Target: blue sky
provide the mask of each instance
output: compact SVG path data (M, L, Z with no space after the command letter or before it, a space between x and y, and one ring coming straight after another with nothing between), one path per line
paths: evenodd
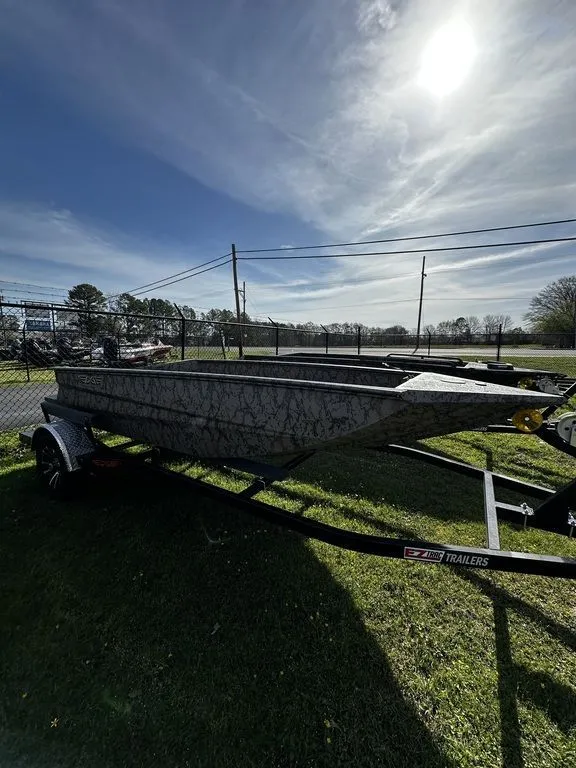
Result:
M79 282L93 282L109 294L129 290L228 252L232 243L248 248L421 234L573 217L576 211L575 50L576 5L568 0L551 5L529 0L471 2L443 0L214 0L209 3L139 0L4 0L0 17L1 68L0 73L0 279L63 289ZM295 321L358 321L370 324L415 323L420 256L401 255L315 261L241 261L239 278L247 281L248 313ZM427 267L425 323L460 315L506 312L519 321L531 295L550 280L576 271L570 243L430 255ZM232 306L231 274L226 267L152 293L199 307ZM565 226L483 237L483 242L572 235L576 227ZM4 282L1 291L15 298L33 298L25 286ZM479 242L469 237L426 242L432 247ZM440 29L442 61L433 44Z

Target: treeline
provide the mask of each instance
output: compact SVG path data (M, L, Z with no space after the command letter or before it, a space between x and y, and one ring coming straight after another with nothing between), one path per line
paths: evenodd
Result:
M161 336L166 337L180 333L181 319L204 321L201 323L187 325L187 334L203 337L224 333L229 341L238 335L237 320L235 313L228 309L213 308L205 312L197 312L190 306L176 304L165 299L153 298L138 298L126 292L109 298L95 286L88 284L80 284L70 289L66 303L68 310L56 310L56 321L60 329L75 329L85 336L92 338L99 335L120 333L126 337ZM312 322L300 323L282 323L282 328L295 330L294 342L304 332L310 333L310 344L313 336L328 332L333 340L337 337L346 337L351 344L359 329L364 339L385 337L395 340L388 343L400 343L411 332L401 324L384 327L372 327L347 322L330 324L324 327ZM264 328L245 329L245 335L249 333L251 337L273 336L276 324L267 320L263 321L244 313L241 318L243 323ZM89 311L122 313L124 317L85 314ZM283 343L289 345L290 341L283 330Z
M73 331L91 339L106 334L120 334L129 338L157 336L175 337L182 333L182 319L204 321L186 324L186 333L196 337L198 341L225 337L229 343L237 340L236 314L229 309L214 308L200 313L186 305L179 305L161 298L140 298L128 293L107 296L94 285L83 283L70 288L64 307L55 307L53 311L57 329ZM509 314L494 314L462 316L442 321L435 325L427 324L421 330L422 342L429 333L437 343L480 343L493 340L500 328L505 343L526 343L534 340L534 334L542 333L558 337L555 344L576 346L576 276L561 278L545 287L529 302L529 311L524 315L529 327L514 326ZM321 346L328 332L332 344L352 344L360 331L363 345L389 345L410 343L417 330L398 324L387 326L370 326L347 322L332 323L325 326L310 322L303 323L282 323L282 344L287 345L302 343L307 332L306 344ZM242 320L247 326L243 331L245 343L273 343L276 330L276 323L253 318L244 313ZM4 314L2 321L4 337L20 329L19 318ZM92 316L89 311L103 312ZM110 315L106 312L117 312L119 316Z
M447 336L460 339L469 340L476 336L484 335L489 337L500 332L522 334L524 330L520 327L514 328L510 315L500 314L487 314L480 318L474 315L466 317L462 316L451 320L442 321L436 325L427 324L424 328L424 333L440 336Z

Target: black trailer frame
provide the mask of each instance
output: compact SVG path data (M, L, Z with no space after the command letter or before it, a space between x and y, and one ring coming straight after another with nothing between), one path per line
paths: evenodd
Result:
M313 455L314 451L298 454L280 467L244 460L204 462L250 474L255 478L243 491L232 492L205 481L192 478L162 466L161 450L153 449L130 455L124 449L138 445L133 440L112 448L98 441L92 433L92 427L98 427L98 415L61 406L56 400L46 399L41 406L48 424L38 427L33 433L24 433L22 438L34 447L40 433L60 422L51 422L53 416L87 435L94 449L78 456L78 467L96 472L126 466L151 470L161 476L172 479L205 496L307 537L353 551L380 556L453 567L476 568L575 579L576 575L576 558L501 550L498 523L502 519L525 528L532 527L572 538L576 527L576 478L558 491L552 490L418 449L399 445L389 445L381 450L432 464L482 481L487 546L483 548L444 544L417 539L391 538L348 531L288 512L253 498L274 482L284 480L291 471ZM511 490L542 501L533 509L525 503L517 505L497 501L496 488Z

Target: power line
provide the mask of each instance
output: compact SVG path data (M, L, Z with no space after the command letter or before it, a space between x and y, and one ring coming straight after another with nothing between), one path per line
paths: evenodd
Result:
M193 271L226 258L232 254L228 253L224 255L200 264L158 280L131 290L122 292L123 293L129 293L135 296L135 292L141 290L150 286L154 286L165 281ZM122 294L120 293L108 297L109 299L116 298ZM190 278L195 275L189 275ZM157 286L160 288L164 286Z
M337 243L318 245L280 247L265 249L256 249L238 250L237 253L259 253L318 249L344 247L353 247L362 245L409 241L479 234L501 231L507 231L527 228L576 223L576 218L560 220L497 227L485 228L455 232L448 232L442 233L372 240L359 241L346 243Z
M353 308L371 306L389 305L403 303L418 303L418 297L414 298L382 301L363 302L358 304L346 305L340 305L325 307L321 307L302 310L306 313L336 309ZM441 301L445 302L458 301L525 301L530 297L526 296L520 297L431 297L426 299L426 302L431 301ZM293 309L278 309L278 312L286 313L290 313Z
M64 288L59 288L52 286L24 283L26 282L4 280L0 280L0 283L7 285L17 285L29 287L36 288L48 289L66 293L69 292Z
M17 293L32 296L38 295L55 297L62 300L65 297L59 294L50 293L39 291L29 291L14 289L9 289L10 295Z
M496 248L554 243L565 242L571 242L576 240L576 236L562 238L554 238L539 240L519 241L504 243L478 244L470 245L395 251L363 252L358 253L336 254L301 255L285 256L258 256L238 257L242 260L282 260L305 259L342 258L346 258L366 256L380 256L384 255L393 256L409 254L419 254L452 251L474 250L485 248Z
M228 261L218 264L212 266L189 275L184 276L161 285L149 288L139 291L133 291L130 295L137 296L152 290L159 290L174 284L191 278L204 273L230 264L232 260L228 258Z

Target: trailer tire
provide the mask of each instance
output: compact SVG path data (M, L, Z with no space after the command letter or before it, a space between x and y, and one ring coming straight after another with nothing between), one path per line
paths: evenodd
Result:
M36 472L41 485L53 498L65 498L70 494L72 478L61 449L53 435L45 431L40 431L37 435L34 442L36 461Z

